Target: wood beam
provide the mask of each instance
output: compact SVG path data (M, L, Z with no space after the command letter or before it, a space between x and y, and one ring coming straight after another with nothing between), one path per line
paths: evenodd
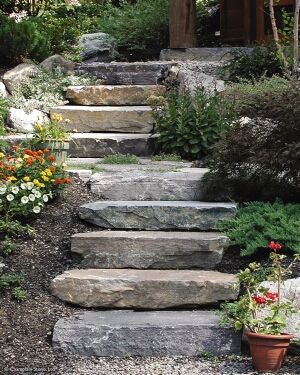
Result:
M196 0L169 0L170 29L170 48L191 48L197 46L196 29Z

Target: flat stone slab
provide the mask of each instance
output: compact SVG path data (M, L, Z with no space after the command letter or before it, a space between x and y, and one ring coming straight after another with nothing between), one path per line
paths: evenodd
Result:
M237 280L235 275L227 274L214 271L172 270L91 269L76 269L67 271L53 279L51 286L52 294L65 302L85 307L139 309L161 309L184 306L202 306L216 304L222 301L236 299L238 295L238 290L233 290L232 286Z
M68 88L66 95L67 99L73 104L81 105L112 106L122 106L132 105L137 106L142 105L146 105L150 95L159 96L164 94L166 90L164 86L158 85L118 85L116 86L102 85L100 86L72 86Z
M203 177L208 171L208 169L198 168L184 168L180 169L180 164L177 170L175 162L173 167L167 168L167 167L156 165L152 167L142 169L138 167L134 169L121 168L111 171L102 171L93 175L91 179L91 191L100 197L107 200L122 200L126 201L135 200L157 201L161 200L192 201L196 201L201 200L203 196L202 189L202 181Z
M79 64L76 68L77 74L91 75L100 79L104 85L155 85L163 83L168 74L169 69L174 65L174 63L166 62L136 62L132 63L116 62L110 63L99 63Z
M187 269L191 268L208 269L212 269L221 261L225 244L226 245L228 238L220 233L188 232L139 231L96 231L98 232L79 233L72 236L72 240L71 251L83 257L81 266L91 268L113 269L122 268L151 269Z
M124 154L132 154L138 156L148 156L154 153L155 149L155 139L156 137L150 134L137 134L97 133L74 133L70 135L71 137L70 148L69 153L69 157L78 158L102 158L108 155L111 155L119 153ZM2 138L12 144L18 144L23 141L32 137L32 135L16 134L18 135L9 135Z
M80 218L100 227L108 229L126 229L149 230L162 230L166 229L210 231L215 231L218 221L234 217L236 213L237 205L232 203L215 203L187 201L118 201L100 201L82 205L79 209L79 214Z
M193 60L202 61L211 61L213 62L218 61L222 61L227 60L231 58L231 52L237 49L251 52L252 48L228 47L222 47L208 48L202 47L204 48L193 48L171 49L163 49L160 54L160 60L165 61L195 61Z
M197 356L202 352L208 352L217 356L233 354L240 354L241 348L241 335L231 329L220 327L218 315L213 311L159 311L149 312L115 311L91 312L86 311L67 318L61 319L55 324L52 343L54 348L78 355L92 357L124 357L133 356L150 357L173 356Z
M67 131L72 131L75 129L79 132L108 132L131 133L150 133L153 128L153 122L151 114L151 107L147 106L129 106L117 107L93 106L89 107L81 106L74 106L66 105L51 108L50 115L59 114L65 119L70 120L70 123L65 125Z

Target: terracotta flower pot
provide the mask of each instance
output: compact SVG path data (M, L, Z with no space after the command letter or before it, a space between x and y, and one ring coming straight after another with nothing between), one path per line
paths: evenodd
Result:
M255 369L259 372L272 372L276 373L281 367L285 358L291 340L294 336L287 334L277 335L273 335L259 334L251 332L247 332L246 335L248 338L252 358Z

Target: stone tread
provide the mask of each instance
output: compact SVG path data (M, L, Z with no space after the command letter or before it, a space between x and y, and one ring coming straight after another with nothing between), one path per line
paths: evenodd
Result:
M72 240L71 251L82 256L83 260L80 266L91 268L126 268L149 269L187 269L191 268L210 269L214 268L216 264L220 262L222 258L224 246L227 244L228 238L220 233L190 232L139 231L98 231L94 232L79 233L72 236Z
M118 153L127 154L132 154L138 156L148 156L153 154L155 149L154 141L156 136L149 134L138 134L130 133L128 134L124 133L120 134L116 133L79 133L70 133L70 145L69 156L73 158L101 158ZM6 135L4 139L8 142L15 144L31 138L31 135L22 134Z
M240 354L241 348L241 335L232 329L224 328L219 325L219 319L215 311L160 311L146 312L122 311L112 311L90 312L86 311L78 313L71 317L59 319L54 328L53 339L53 345L55 349L60 349L77 355L102 357L111 356L115 357L140 356L154 357L167 356L198 356L200 352L209 352L215 355Z
M181 168L179 164L174 163L172 167L162 164L142 168L137 165L134 169L134 166L121 166L118 168L114 168L110 171L105 170L94 174L91 179L91 191L103 199L110 200L121 200L128 201L132 200L155 201L173 200L178 201L197 201L201 200L203 196L202 189L202 181L203 177L208 171L208 169L200 168Z
M111 86L107 85L100 85L96 86L70 86L67 91L66 96L69 101L73 104L81 105L104 106L132 106L147 105L149 97L163 95L166 91L164 86L158 85L115 85Z
M233 285L237 280L235 275L227 274L214 271L170 270L147 270L113 269L77 269L64 272L53 280L51 286L52 293L57 297L66 302L85 307L140 309L160 309L184 306L202 306L214 304L227 300L235 299L238 295L238 290L233 290Z
M164 230L169 229L178 230L215 231L218 221L234 217L236 213L237 205L233 203L216 203L188 201L99 201L86 204L79 207L79 214L80 218L100 227L108 229L126 229L149 230Z
M151 114L152 110L150 106L89 106L66 105L62 106L57 106L50 109L50 115L59 114L65 119L71 120L68 124L64 124L67 131L72 131L75 129L79 132L103 132L134 133L150 133L153 128L153 120Z

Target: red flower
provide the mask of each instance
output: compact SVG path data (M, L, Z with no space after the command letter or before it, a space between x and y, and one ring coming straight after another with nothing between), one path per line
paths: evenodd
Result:
M254 295L256 296L252 296L252 300L256 302L258 304L265 304L267 303L267 299L265 297L261 296Z
M272 301L276 301L278 298L278 293L266 292L265 295L266 298Z
M268 248L275 251L280 250L282 249L282 245L279 243L274 241L270 241L268 245Z

